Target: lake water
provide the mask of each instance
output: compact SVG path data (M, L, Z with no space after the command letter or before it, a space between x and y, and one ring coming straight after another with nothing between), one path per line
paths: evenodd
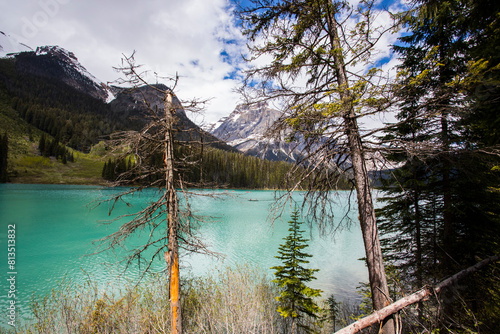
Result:
M61 280L66 277L77 283L85 281L89 276L104 286L119 279L135 279L140 269L136 266L131 266L124 275L121 266L116 263L122 255L109 252L91 256L84 256L94 252L96 248L94 241L117 230L119 223L104 225L99 222L109 219L107 204L91 209L93 202L115 191L91 186L0 184L0 273L1 281L0 302L3 318L9 302L9 273L7 249L9 230L15 224L15 280L17 309L21 314L28 312L28 304L33 293L40 295L46 294ZM211 250L224 255L224 260L200 254L181 256L182 274L201 275L217 267L245 263L258 267L272 275L271 267L280 263L275 257L279 246L288 232L289 213L287 208L284 216L271 224L269 220L270 208L274 201L275 193L271 191L213 191L203 190L204 194L213 193L222 196L214 197L193 197L190 201L194 213L213 218L211 222L203 223L199 230L199 234ZM350 230L344 230L333 237L321 237L316 228L310 229L305 225L306 237L311 239L308 251L312 256L309 267L321 269L316 275L317 279L310 286L322 289L324 298L333 293L340 300L357 298L355 291L360 282L368 280L365 264L357 259L365 257L361 233L357 224L353 224ZM150 191L133 199L131 208L120 203L114 215L128 212L134 212L143 207L156 192ZM345 215L347 193L341 194L337 217ZM158 260L152 270L161 271L165 266L165 262ZM144 240L145 236L138 236L134 242ZM351 212L350 217L357 217L357 212ZM296 193L297 201L303 195Z

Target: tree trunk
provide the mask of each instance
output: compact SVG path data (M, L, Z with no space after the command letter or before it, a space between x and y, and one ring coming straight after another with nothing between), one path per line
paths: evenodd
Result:
M166 124L165 141L165 166L166 170L165 174L166 182L167 201L168 229L168 251L165 255L168 267L169 275L170 308L171 318L171 334L182 334L182 323L180 297L179 257L178 252L178 240L177 236L178 228L178 203L174 183L174 170L173 166L174 162L173 147L173 128L175 109L172 102L172 92L167 92L165 98L165 120Z
M395 302L367 316L334 333L337 334L354 334L365 328L377 323L384 319L408 306L421 301L432 294L439 294L442 289L453 284L462 278L475 272L489 264L500 260L500 256L492 256L468 268L461 271L438 284L434 289L427 287L425 287L418 291Z
M363 154L361 141L355 118L351 117L345 117L346 127L346 133L348 137L357 195L359 218L365 249L373 306L375 310L380 310L391 303L389 293L378 232L369 179ZM387 319L381 331L386 334L394 333L393 319Z
M422 246L422 238L421 227L422 229L420 214L420 210L419 189L413 189L413 196L415 216L415 220L416 236L415 235L416 243L415 255L416 261L416 283L418 287L423 286L423 272L422 255L423 251ZM423 313L422 312L423 308L421 304L419 304L418 311L418 317L421 321ZM418 179L417 178L416 172L414 172L414 180Z
M350 150L350 155L354 174L358 205L360 226L362 231L369 277L373 306L375 310L379 310L390 304L389 293L383 260L380 242L377 229L375 212L372 199L369 181L360 134L354 109L351 102L351 94L349 90L349 83L347 77L347 73L341 51L342 49L338 33L339 28L330 2L328 1L326 5L328 25L330 41L336 53L334 66L336 71L341 100L345 105L346 109L343 116L344 124L344 131L347 137ZM393 318L385 319L380 332L386 334L390 334L394 333L394 327Z
M450 147L449 136L448 114L446 111L441 114L441 129L442 151L443 151L442 158L442 181L443 203L443 248L445 253L443 258L444 270L444 275L449 275L453 270L452 248L453 236L454 232L452 220L451 192L450 169L451 171L449 151Z

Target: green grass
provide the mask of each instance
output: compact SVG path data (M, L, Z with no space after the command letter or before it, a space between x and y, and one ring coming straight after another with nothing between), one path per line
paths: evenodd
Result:
M66 165L54 158L49 158L38 156L22 156L13 162L9 169L11 170L10 181L14 183L31 183L54 184L75 184L98 185L107 183L101 178L101 173L104 163L100 158L89 157L89 155L78 152L75 156L75 162L68 162Z
M107 183L101 176L102 169L104 164L104 158L97 154L87 154L72 150L73 154L75 158L75 162L69 162L65 164L53 158L41 157L38 148L38 143L43 132L28 124L18 116L16 111L10 106L9 99L0 91L0 134L7 133L9 140L9 150L8 161L9 181L13 183L70 184L100 185Z

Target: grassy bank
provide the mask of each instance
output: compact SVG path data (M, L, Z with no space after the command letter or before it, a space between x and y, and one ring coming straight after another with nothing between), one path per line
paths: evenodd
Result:
M0 97L0 133L8 135L9 144L8 163L9 182L16 183L67 184L77 184L100 185L105 183L101 176L102 170L104 163L104 158L96 154L85 154L74 150L68 149L74 153L75 162L69 162L65 164L53 158L42 157L38 149L38 144L43 132L25 122L9 104L6 99Z
M17 331L24 333L169 333L169 304L166 278L163 274L150 277L136 286L132 285L117 287L110 287L108 291L100 291L95 282L89 281L82 286L73 284L69 281L64 281L49 295L35 298L30 306L34 319L28 324L18 324ZM289 332L289 322L278 314L275 296L278 296L277 288L267 276L249 266L238 266L214 271L202 277L185 279L182 284L183 300L183 324L185 333L267 333L271 334L285 333ZM326 305L320 320L310 322L319 333L333 333L332 322ZM346 312L344 323L349 320L349 316ZM343 324L338 318L337 328Z
M69 162L65 164L52 157L48 158L33 154L20 156L16 159L12 160L12 165L10 168L10 182L16 183L47 184L71 184L94 185L102 185L107 182L100 177L104 163L102 159L75 151L75 162Z

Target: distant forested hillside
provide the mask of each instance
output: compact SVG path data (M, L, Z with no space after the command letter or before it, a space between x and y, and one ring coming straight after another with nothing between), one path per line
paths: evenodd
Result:
M98 144L117 131L138 129L145 123L141 120L142 112L131 95L124 95L109 104L69 85L54 77L40 76L24 69L15 58L0 59L0 132L8 135L10 148L8 173L12 182L57 183L101 183L114 180L121 171L131 168L131 162L120 161L110 153L113 149L105 145ZM286 162L273 162L244 155L223 142L215 142L211 135L200 130L192 131L195 126L184 114L178 126L189 128L191 132L202 136L207 149L203 150L197 146L201 153L197 158L200 162L180 171L187 184L205 184L210 187L255 188L277 189L285 186L284 181L294 165ZM65 154L50 154L45 146L39 144L49 142ZM163 157L159 156L152 164L161 162Z
M12 107L17 111L19 116L28 123L52 136L62 143L80 151L86 152L101 139L115 131L134 127L134 121L128 120L113 112L106 103L77 90L54 78L46 78L23 72L17 68L15 59L0 59L0 88L9 99Z

